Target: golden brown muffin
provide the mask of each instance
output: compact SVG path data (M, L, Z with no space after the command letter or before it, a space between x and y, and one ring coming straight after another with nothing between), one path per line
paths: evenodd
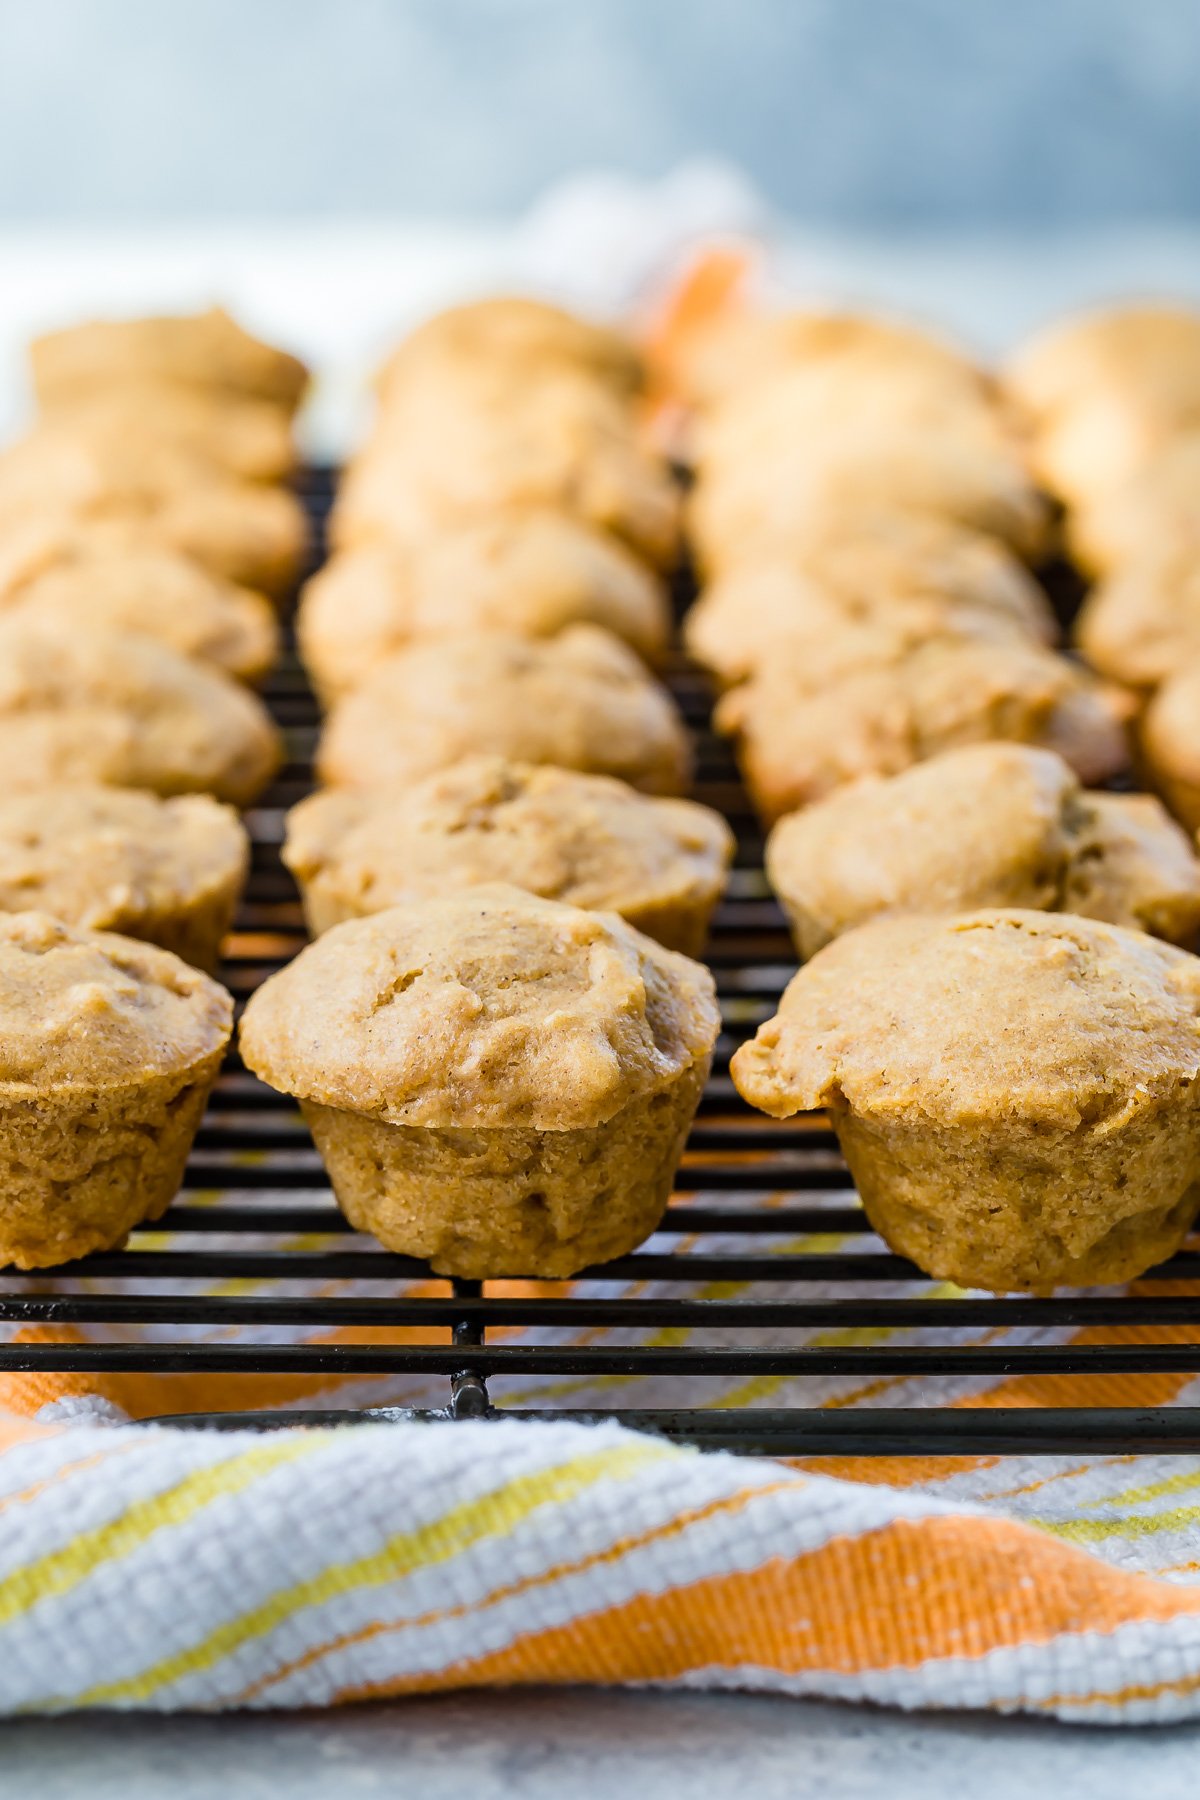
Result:
M300 360L249 335L223 310L215 307L202 314L93 321L46 334L30 345L33 382L39 405L48 408L71 403L100 391L139 382L220 391L268 400L290 414L298 407L307 386L308 372Z
M688 502L687 517L693 547L705 572L718 572L753 546L756 555L792 553L825 531L828 518L887 509L944 519L1005 542L1022 558L1031 561L1046 552L1051 512L1014 447L995 436L930 433L919 427L888 429L839 434L818 445L801 440L782 447L766 467L749 461L721 470L719 477L702 474Z
M27 617L69 631L78 626L140 632L156 638L182 654L210 664L251 685L263 681L278 658L280 642L276 611L264 597L216 577L180 553L160 546L145 546L84 556L51 569L21 586L10 602L0 604L8 617Z
M598 627L580 625L542 642L492 632L466 640L426 642L391 658L330 713L316 752L319 779L328 785L399 786L479 753L615 776L648 793L679 794L691 775L688 736L672 699L627 646Z
M257 697L218 671L181 656L157 640L141 634L53 624L24 617L0 617L0 754L9 791L78 781L148 789L164 795L207 792L236 805L248 805L266 785L282 762L282 741Z
M539 373L557 364L585 372L600 382L632 393L642 384L641 361L632 343L622 335L549 304L524 296L496 296L452 307L426 320L403 340L380 370L377 385L385 404L404 388L414 371L461 363L490 362L502 367L531 367Z
M325 703L358 685L388 656L419 641L499 630L530 638L552 637L569 624L588 622L608 628L652 664L663 660L670 633L670 607L661 582L621 544L564 513L534 509L484 516L408 552L383 544L371 544L333 558L305 586L297 619L299 654Z
M1200 430L1177 434L1145 462L1133 479L1068 514L1066 522L1067 545L1076 563L1087 575L1104 576L1168 543L1190 546L1193 555L1200 555Z
M950 913L1000 906L1078 913L1188 944L1200 930L1200 865L1187 839L1154 798L1084 792L1066 762L1051 752L1008 743L982 743L944 752L887 780L868 778L780 821L769 836L767 875L789 918L800 955L810 958L828 942L877 917L913 913Z
M352 1223L394 1251L426 1257L438 1273L468 1277L564 1277L635 1249L660 1221L720 1026L712 979L705 968L654 943L613 915L589 913L497 884L352 920L329 931L253 995L241 1025L241 1051L248 1065L274 1088L298 1096L340 1203Z
M1128 696L1092 678L1070 662L1034 644L941 638L914 645L876 626L845 629L821 646L809 646L801 658L782 653L721 699L714 715L718 730L737 735L739 757L748 786L764 819L773 820L865 775L894 775L936 753L970 743L998 740L1026 743L1057 750L1087 784L1098 784L1126 768Z
M0 535L81 531L94 525L116 533L136 527L157 542L176 548L215 573L253 589L280 595L295 581L307 544L307 522L297 497L289 491L231 478L203 459L170 444L153 451L132 441L104 448L57 433L24 439L0 456Z
M1177 1250L1200 1205L1200 959L1170 945L1101 922L1014 909L875 921L827 946L792 979L777 1014L732 1059L734 1082L747 1101L778 1118L826 1106L872 1225L890 1245L933 1277L998 1292L1129 1281Z
M786 311L723 314L690 338L677 374L680 387L693 403L708 410L732 397L763 390L794 370L834 368L842 379L876 381L919 372L929 383L944 383L986 396L991 391L986 377L958 347L909 324L879 316L833 311Z
M1200 537L1194 542L1171 537L1143 548L1088 593L1076 618L1072 634L1082 656L1100 673L1134 687L1155 687L1185 663L1200 659Z
M1006 387L1034 422L1034 458L1044 481L1072 505L1095 502L1127 481L1178 430L1200 424L1200 312L1164 305L1133 305L1074 316L1043 331L1018 351L1005 374Z
M1200 829L1200 659L1185 664L1163 682L1142 716L1140 731L1140 755L1146 774L1172 811L1193 831Z
M1012 568L1018 577L1007 590L999 580L990 587L981 584L979 598L921 582L916 570L890 584L885 577L871 582L869 562L863 558L861 586L850 580L840 588L784 562L740 563L709 585L684 618L683 636L690 655L727 687L741 681L786 648L794 656L851 626L879 627L901 635L914 645L931 637L964 637L989 641L1052 642L1056 631L1053 616L1041 591L1015 563ZM1001 558L1007 555L998 544L995 548Z
M194 967L213 970L249 871L249 841L234 811L206 796L190 795L164 800L148 792L79 784L0 797L0 912L39 910L75 926L120 933L168 949Z
M673 563L678 547L678 492L666 466L639 443L627 408L594 382L560 374L520 382L503 370L423 391L421 399L382 414L373 435L347 468L330 521L331 541L340 549L379 539L409 546L458 527L478 514L522 507L543 507L568 513L621 539L657 566Z
M93 444L103 451L119 441L137 446L148 456L164 444L201 459L237 478L253 481L282 481L293 473L298 459L289 416L271 401L141 382L108 389L53 407L30 435L35 440L50 433Z
M686 800L650 798L611 778L475 756L399 791L334 790L312 795L289 813L283 858L301 886L309 928L316 935L342 920L496 881L591 911L611 911L670 949L699 956L732 858L734 838L720 815Z
M223 988L166 951L119 936L71 927L36 911L0 917L0 1264L41 1268L121 1245L135 1225L160 1217L176 1194L186 1158L231 1033L232 1003Z

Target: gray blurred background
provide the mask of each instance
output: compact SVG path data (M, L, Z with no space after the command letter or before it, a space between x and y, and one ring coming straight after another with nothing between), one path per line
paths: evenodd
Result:
M558 176L596 166L655 176L686 156L709 152L738 162L768 197L802 223L866 229L1042 228L1193 219L1200 213L1200 11L1195 0L0 0L0 220L57 223L316 216L476 215L518 210Z

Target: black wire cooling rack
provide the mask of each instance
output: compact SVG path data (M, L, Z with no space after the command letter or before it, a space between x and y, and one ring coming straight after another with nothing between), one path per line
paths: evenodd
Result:
M503 1417L607 1417L706 1446L782 1454L1200 1451L1200 1407L998 1406L963 1403L963 1378L1047 1375L1069 1378L1200 1371L1200 1253L1186 1250L1138 1286L1138 1293L1055 1298L917 1297L891 1291L917 1272L873 1239L830 1131L818 1121L769 1122L740 1102L727 1075L730 1052L773 1008L795 964L782 917L762 878L762 841L725 748L707 731L708 695L697 675L679 666L671 684L699 740L698 797L724 811L739 835L735 871L710 944L725 1026L680 1177L685 1194L651 1247L586 1274L568 1297L535 1288L500 1296L464 1281L431 1296L428 1267L357 1238L336 1209L299 1113L229 1058L174 1206L160 1227L186 1246L163 1249L136 1232L127 1247L56 1272L86 1278L83 1291L65 1292L45 1274L5 1277L0 1320L7 1328L104 1326L104 1342L0 1342L0 1371L225 1374L231 1393L245 1373L368 1377L401 1373L445 1378L445 1405L415 1415L449 1419L497 1417L488 1389L512 1375L599 1378L648 1376L679 1385L680 1406L632 1410L616 1405L601 1414L503 1406ZM252 817L253 871L223 977L240 1002L305 939L295 887L278 857L283 811L308 789L317 712L302 673L292 658L276 672L266 696L288 737L290 762ZM958 1384L955 1406L695 1406L697 1387L728 1378L788 1378L792 1396L811 1378L852 1377L869 1384L921 1377L923 1400L941 1384ZM494 1342L497 1327L651 1330L656 1344ZM181 1422L217 1427L347 1423L389 1412L388 1409L194 1415ZM372 1344L278 1341L280 1328L308 1331L374 1326ZM318 543L330 495L330 479L316 472L304 484ZM238 1327L237 1341L164 1338L164 1330ZM1051 1341L988 1344L987 1333L1020 1326ZM649 1283L654 1296L605 1298L606 1281ZM1107 1344L1060 1341L1082 1327L1119 1328ZM945 1343L913 1345L885 1334L935 1327ZM287 1291L238 1294L238 1281L287 1283ZM1185 1342L1155 1342L1153 1327L1186 1327ZM221 1206L188 1204L188 1193L219 1188ZM810 1234L849 1236L856 1248L829 1250ZM260 1247L299 1232L317 1248ZM765 1248L778 1235L800 1235L799 1247ZM119 1330L132 1327L157 1327L144 1341ZM795 1343L796 1333L817 1331L825 1341ZM738 1333L754 1334L754 1347L737 1347Z

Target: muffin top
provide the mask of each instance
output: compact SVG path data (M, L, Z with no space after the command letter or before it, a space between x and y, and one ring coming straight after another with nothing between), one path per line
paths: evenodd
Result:
M1087 573L1103 575L1164 544L1180 544L1195 557L1200 538L1200 412L1189 428L1172 434L1138 469L1132 477L1112 491L1104 491L1067 514L1066 533L1070 554Z
M497 884L352 920L326 933L256 992L245 1012L239 1041L245 1062L271 1086L306 1099L408 1125L437 1128L587 1129L603 1124L634 1099L652 1096L710 1053L720 1027L712 977L701 965L658 946L613 915L589 913Z
M776 1016L734 1054L732 1072L737 1089L750 1103L778 1118L825 1105L902 1123L959 1126L1002 1120L1066 1131L1101 1126L1200 1078L1200 958L1140 934L1093 920L1014 909L874 921L828 945L791 980Z
M1051 641L1055 624L1046 603L1030 582L1028 595L1021 580L1006 594L981 592L978 597L941 588L933 582L923 589L910 575L905 585L890 585L886 578L840 587L779 560L767 558L761 562L737 564L707 587L685 617L684 640L691 655L726 684L744 679L786 645L798 651L820 646L832 635L842 633L847 626L866 625L901 634L914 646L932 636Z
M118 936L67 925L40 911L0 914L0 1083L9 1099L63 1090L84 1095L90 1090L128 1087L153 1078L181 1073L217 1054L231 1036L232 1001L223 988L167 951Z
M1074 623L1074 637L1081 654L1099 673L1138 687L1156 687L1184 662L1200 658L1200 561L1195 540L1170 535L1141 547L1088 593Z
M372 677L333 709L318 747L319 779L330 785L401 785L478 753L614 775L650 793L677 793L686 785L690 764L687 735L673 701L626 645L598 627L582 624L544 641L497 633L416 645L383 663Z
M213 665L244 681L259 681L268 673L279 652L279 631L274 608L262 596L213 576L180 552L145 544L124 549L98 550L36 576L19 589L12 603L13 610L66 630L91 626L141 632L156 638L182 654Z
M138 380L53 402L36 431L58 431L110 446L121 436L148 446L176 445L242 478L258 481L282 481L293 472L297 454L290 420L277 404L260 398Z
M338 694L356 686L386 657L416 641L498 630L526 637L550 637L573 623L589 622L608 628L652 662L662 659L670 632L670 612L661 582L616 540L565 513L545 508L510 509L464 523L460 529L407 550L373 543L335 557L305 587L296 624L302 657L324 694Z
M1079 913L1186 942L1200 925L1200 866L1185 836L1152 797L1085 793L1064 760L1050 751L1010 743L983 743L945 752L886 781L867 779L783 819L772 832L766 853L770 881L794 912L801 946L807 956L835 937L882 914L958 912L984 906L1012 906Z
M318 884L353 911L365 913L488 882L506 881L529 892L584 908L623 912L714 893L734 850L731 832L717 813L686 800L648 798L616 780L552 767L507 762L499 757L473 757L396 792L340 790L314 794L290 812L283 859L302 882Z
M251 336L222 308L214 307L201 314L95 320L41 336L29 346L34 386L40 405L52 405L97 389L138 381L216 388L269 399L290 411L300 403L309 377L300 360Z
M227 883L231 873L246 868L249 840L234 811L204 795L189 795L167 801L147 792L83 785L50 788L0 797L0 911L13 912L37 908L69 922L97 930L120 930L204 897Z
M378 388L385 401L394 395L412 368L431 360L481 359L506 364L564 364L586 370L602 380L630 390L640 386L642 375L640 359L630 340L609 329L537 299L521 296L495 296L458 305L432 316L405 338L379 372Z
M22 617L0 617L0 746L10 790L44 786L56 781L97 781L106 785L149 788L160 793L211 792L236 804L249 804L270 778L282 757L279 735L258 699L223 674L186 658L149 636Z
M843 631L797 660L783 653L758 668L751 679L723 696L714 715L718 729L742 734L744 754L756 785L780 813L814 800L865 774L895 774L946 749L991 740L1025 742L1056 750L1084 780L1098 783L1125 767L1128 751L1125 735L1126 698L1037 644L942 637L913 646L884 625Z
M1101 309L1070 316L1037 333L1018 349L1005 373L1006 383L1026 409L1039 421L1091 398L1100 389L1115 389L1150 403L1179 393L1181 380L1200 395L1200 311L1170 305L1142 303Z

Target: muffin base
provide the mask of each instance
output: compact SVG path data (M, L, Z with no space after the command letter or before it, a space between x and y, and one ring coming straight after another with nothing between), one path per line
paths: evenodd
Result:
M97 1251L119 1248L136 1225L162 1216L177 1192L187 1157L222 1059L221 1052L172 1078L160 1078L118 1090L0 1101L0 1265L28 1269L53 1266Z
M970 1122L949 1127L924 1121L910 1127L841 1113L832 1120L868 1217L888 1245L934 1278L992 1291L1046 1294L1061 1286L1118 1284L1134 1279L1178 1250L1200 1209L1200 1113L1189 1099L1185 1106L1152 1103L1124 1119L1085 1123L1075 1130L1047 1131L1011 1120Z
M435 1129L397 1125L361 1114L308 1101L300 1103L342 1209L356 1229L371 1233L390 1251L424 1258L438 1274L472 1279L505 1278L561 1279L634 1250L657 1227L667 1206L680 1156L709 1068L705 1058L657 1094L632 1101L604 1126L588 1129L541 1131L529 1128Z
M190 966L212 975L218 963L223 942L231 927L245 878L240 867L230 877L195 900L183 903L171 911L133 918L123 918L120 923L103 927L158 946L174 953Z

